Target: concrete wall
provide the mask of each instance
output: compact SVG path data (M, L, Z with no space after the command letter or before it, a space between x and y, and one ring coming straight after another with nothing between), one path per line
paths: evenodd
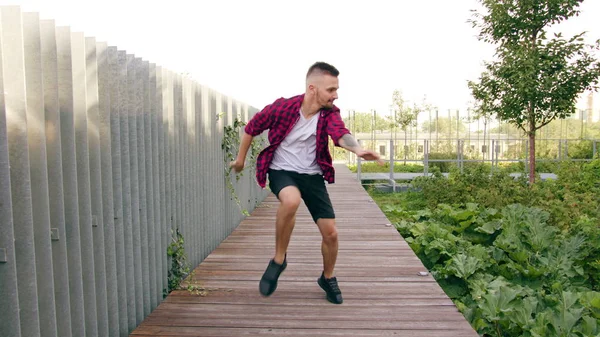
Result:
M258 187L250 169L239 181L231 178L242 203L239 208L226 186L226 165L221 147L224 126L232 124L236 115L247 121L257 110L150 62L64 27L55 27L53 20L40 20L36 13L22 13L19 7L0 7L0 336L74 336L126 336L162 301L170 263L167 256L167 247L172 237L171 230L178 228L185 238L185 250L191 267L198 265L244 219L240 207L251 211L268 193Z

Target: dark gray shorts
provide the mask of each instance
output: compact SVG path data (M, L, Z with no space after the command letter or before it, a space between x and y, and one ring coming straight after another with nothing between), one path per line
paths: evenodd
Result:
M296 186L300 192L303 199L315 223L321 218L330 219L335 219L335 214L325 184L325 182L322 175L317 175L301 174L296 172L280 170L275 170L269 169L268 173L269 177L269 186L272 192L278 197L280 191L287 186Z

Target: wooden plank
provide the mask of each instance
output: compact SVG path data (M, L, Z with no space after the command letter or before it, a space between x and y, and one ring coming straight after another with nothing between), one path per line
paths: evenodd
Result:
M339 234L339 253L335 271L344 297L344 305L334 305L326 301L325 295L316 282L322 270L321 237L305 206L301 204L288 252L288 267L281 276L277 291L270 297L262 297L258 291L258 283L269 260L274 255L275 237L274 224L278 201L272 194L195 269L191 279L199 294L194 294L184 290L173 292L132 332L132 336L248 336L252 335L305 336L478 336L431 275L419 276L426 269L397 231L346 167L336 166L336 183L327 186L334 206Z

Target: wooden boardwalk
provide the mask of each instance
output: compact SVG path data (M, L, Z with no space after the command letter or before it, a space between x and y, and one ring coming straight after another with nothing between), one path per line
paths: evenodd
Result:
M430 337L461 336L478 336L431 276L418 276L424 267L394 227L386 226L389 221L345 166L336 166L336 184L327 185L336 213L339 236L339 254L335 271L345 301L341 306L329 303L316 281L322 270L320 233L303 204L300 208L288 252L288 267L279 279L278 290L267 299L258 293L259 280L274 252L274 221L278 203L272 194L225 240L195 270L195 277L206 291L201 295L193 295L185 291L174 291L133 331L132 336L249 336L259 335L282 336L426 336Z

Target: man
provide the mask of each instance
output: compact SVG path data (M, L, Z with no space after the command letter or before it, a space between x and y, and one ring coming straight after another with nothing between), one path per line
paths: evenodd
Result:
M317 62L310 67L306 76L306 93L288 99L282 98L267 106L250 120L245 128L237 158L229 165L238 173L244 168L245 158L253 138L268 129L269 146L262 151L257 159L256 177L260 186L265 188L268 173L270 190L276 195L280 202L276 217L276 248L274 257L270 261L259 284L260 293L265 296L269 296L276 290L278 278L287 266L286 254L292 231L295 224L295 216L302 198L305 203L322 236L323 271L317 282L324 291L329 302L341 304L343 300L334 272L338 249L338 242L334 211L324 181L334 184L334 171L328 147L328 135L333 139L335 145L346 149L366 160L381 160L376 153L362 149L344 125L339 110L333 103L337 97L339 71L333 66L323 62Z

